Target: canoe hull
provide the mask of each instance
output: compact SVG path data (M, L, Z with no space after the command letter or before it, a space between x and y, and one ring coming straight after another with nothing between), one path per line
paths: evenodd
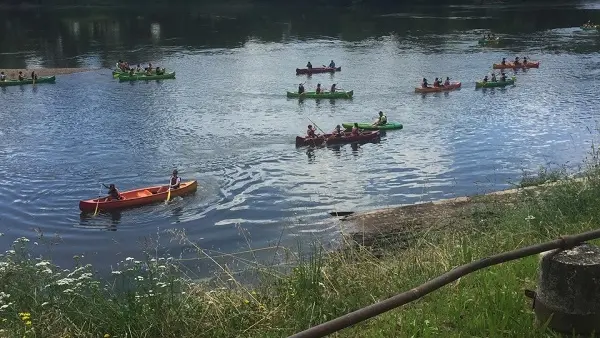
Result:
M461 82L454 82L447 86L435 87L429 87L425 88L419 87L415 88L415 92L420 93L428 93L435 92L450 91L458 89L462 88L461 87Z
M511 79L508 79L504 82L499 81L495 82L489 82L491 81L486 82L480 81L476 82L476 88L487 88L504 87L510 85L514 85L516 80L516 77L512 77Z
M358 123L359 129L366 130L390 130L403 129L403 125L399 123L391 122L390 122L385 125L377 126L373 126L372 123ZM350 130L354 127L354 123L342 123L342 127L346 129L346 130Z
M327 92L319 94L317 94L314 92L305 92L300 94L293 92L288 91L286 95L289 98L304 98L327 99L334 99L338 98L343 99L349 99L353 97L353 91L341 92L343 91L331 93Z
M84 212L94 212L97 205L99 211L109 211L126 209L166 201L168 193L168 186L154 186L150 187L144 188L121 192L123 199L119 200L107 200L107 197L102 197L98 199L81 200L79 203L80 210ZM171 190L170 197L183 196L195 192L197 189L197 181L189 181L187 182L182 182L180 188Z
M332 73L336 72L341 71L341 67L332 68L328 67L317 67L310 69L310 70L306 68L302 69L297 68L296 71L296 75L310 74L325 73Z
M11 86L25 85L29 84L33 84L33 80L31 79L26 79L21 81L17 80L12 80L0 81L0 87ZM39 77L39 78L35 80L35 84L42 83L55 83L56 78L55 76L51 76L49 77Z
M539 66L540 62L538 61L536 62L529 62L525 64L514 65L514 63L506 63L505 65L499 64L493 64L493 69L512 69L533 68L539 68Z
M174 79L175 77L175 72L170 72L172 73L168 73L160 75L133 75L135 76L121 75L119 76L119 80L120 82L129 81L136 81L153 80L170 79Z
M113 76L113 78L118 78L121 76L128 76L129 72L125 72L118 70L113 70L112 74ZM141 72L136 72L135 75L142 75L146 72L143 71ZM152 71L152 74L155 75L155 71Z
M374 141L380 138L380 131L371 131L355 136L350 136L350 133L344 133L344 136L340 137L336 137L331 134L325 134L313 139L297 136L296 139L296 147L311 146L318 146L326 144L328 145L349 143L358 142Z

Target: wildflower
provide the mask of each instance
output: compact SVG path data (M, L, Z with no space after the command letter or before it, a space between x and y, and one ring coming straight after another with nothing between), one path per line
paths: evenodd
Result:
M49 302L45 302L40 305L43 307L49 304Z
M70 278L64 278L62 279L57 281L56 284L59 285L67 285L72 283L73 281L74 283L74 279Z
M74 293L74 290L69 288L67 289L66 289L62 292L66 294L70 294Z
M113 273L111 274L118 275L119 275L123 272L116 270L111 272Z
M124 260L127 261L132 261L135 259L132 257L128 257Z
M249 304L249 300L245 299L244 298L244 303L247 304Z
M103 337L105 338L109 338L112 336L110 334L106 333L106 335L105 333Z
M26 327L27 326L31 326L32 324L33 323L29 320L25 322Z
M529 215L524 219L528 221L531 220L535 219L535 217L533 215Z
M139 281L143 281L144 279L145 278L141 276L137 276L135 279Z
M0 311L4 310L9 307L9 304L5 304L5 305L0 306Z
M47 261L42 261L35 264L36 267L42 267L47 265L51 263Z

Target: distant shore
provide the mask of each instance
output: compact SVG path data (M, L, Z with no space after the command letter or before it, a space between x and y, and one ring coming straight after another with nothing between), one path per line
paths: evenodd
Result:
M21 69L6 69L0 68L0 71L4 72L8 78L17 78L19 71L23 72L25 77L29 77L33 70L39 76L43 76L64 75L76 73L97 70L101 68L43 68Z

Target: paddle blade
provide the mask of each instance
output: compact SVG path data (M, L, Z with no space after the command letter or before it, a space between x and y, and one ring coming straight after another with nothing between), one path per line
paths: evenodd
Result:
M170 201L171 189L169 185L169 188L166 201L165 203L168 203Z
M99 206L99 202L100 200L99 197L97 203L93 216L96 216L98 214Z

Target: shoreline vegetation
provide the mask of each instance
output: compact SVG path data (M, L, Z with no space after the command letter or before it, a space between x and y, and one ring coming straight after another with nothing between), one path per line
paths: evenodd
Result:
M346 233L342 249L328 252L316 244L308 257L294 257L294 267L285 274L275 268L245 261L259 282L249 285L241 283L227 267L219 264L183 234L173 235L197 251L198 257L211 259L221 271L209 282L195 282L187 276L175 258L147 255L145 259L127 258L115 267L110 277L104 280L95 275L92 266L80 264L73 270L65 270L40 257L33 257L29 248L38 243L26 238L15 239L12 249L0 256L0 337L279 337L289 335L413 288L457 266L494 254L597 228L600 217L600 170L597 151L592 147L592 155L576 179L562 170L541 171L539 177L523 179L519 188L510 191L358 214L346 219L356 227ZM533 256L476 272L414 302L337 333L336 337L447 337L470 336L540 337L557 336L543 326L535 326L530 300L525 297L523 289L535 289L538 275L538 257ZM371 228L363 227L374 214L387 222L371 222Z

